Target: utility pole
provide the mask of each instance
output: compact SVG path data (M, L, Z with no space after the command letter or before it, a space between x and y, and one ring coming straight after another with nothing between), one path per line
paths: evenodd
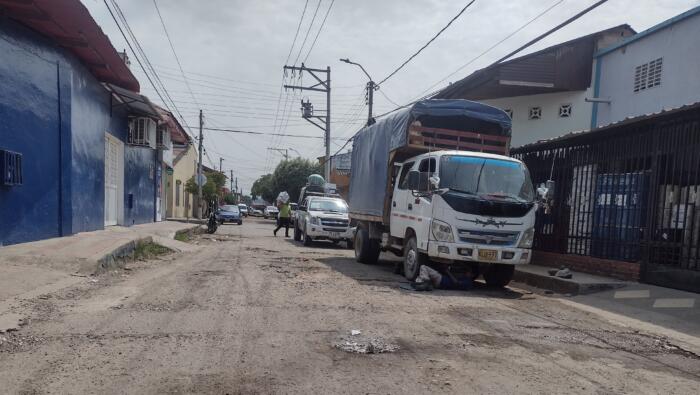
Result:
M268 147L267 149L272 151L276 151L280 153L284 157L285 161L287 161L289 160L288 149L282 149L278 148Z
M198 151L199 157L198 161L197 178L196 182L198 186L197 201L197 218L202 219L202 207L201 203L202 199L202 186L201 182L202 174L203 133L203 113L200 108L199 117L199 134Z
M307 86L293 85L284 85L284 89L294 89L322 92L326 92L326 110L317 110L323 114L315 115L312 103L307 99L307 101L301 100L301 104L302 118L324 131L325 151L325 178L327 182L330 177L330 135L331 113L331 71L329 66L325 69L318 69L308 68L302 62L301 66L284 66L285 75L289 69L292 73L293 78L298 71L299 79L304 71L312 76L316 82L312 85ZM318 76L325 73L325 80Z
M220 158L220 172L223 173L222 168L222 163L224 159L221 157Z
M230 188L231 192L234 196L235 198L235 192L233 188L233 181L234 183L233 176L233 170L230 170Z
M358 63L350 61L348 58L340 59L340 61L360 67L360 68L367 77L369 81L366 86L366 104L368 104L368 116L367 127L375 123L375 121L372 115L373 109L373 92L379 89L379 86L374 82L372 78L362 65Z
M367 126L371 125L375 122L372 115L373 109L373 93L375 89L375 85L374 81L370 80L367 84L367 95L368 113L368 117Z

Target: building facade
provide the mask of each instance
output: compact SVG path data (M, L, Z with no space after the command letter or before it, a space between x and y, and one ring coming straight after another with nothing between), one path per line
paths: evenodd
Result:
M591 121L592 127L602 126L621 121L625 119L679 107L700 101L700 6L654 26L645 31L625 39L608 48L598 52L595 57L597 61L597 75L595 80L594 95L603 102L594 103Z
M194 195L186 192L186 182L197 174L197 164L198 156L193 144L186 138L184 143L173 135L173 152L175 156L173 160L173 169L172 174L168 174L166 191L167 195L167 218L186 218L195 217L194 208Z
M158 118L149 108L123 104L123 93L130 92L146 104L148 100L137 94L139 84L80 1L53 2L48 0L21 2L0 0L0 110L0 152L3 175L0 186L0 244L6 245L102 229L111 224L129 225L153 221L155 210L155 171L158 155L154 148L141 145L129 145L131 117Z
M463 79L454 83L439 93L434 97L449 99L460 98L474 100L500 108L507 112L513 120L511 146L515 147L555 137L565 132L589 129L593 105L585 99L593 96L594 53L634 34L634 30L629 25L621 25L572 40L477 71Z

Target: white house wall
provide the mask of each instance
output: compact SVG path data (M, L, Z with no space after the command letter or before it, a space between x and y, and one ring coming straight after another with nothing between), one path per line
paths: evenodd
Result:
M679 107L683 105L700 101L700 15L695 15L629 44L601 57L601 71L599 97L611 99L611 104L598 104L596 126L602 126L631 117L657 112L666 109ZM664 58L660 85L642 91L634 92L635 67L659 58Z
M584 100L586 96L592 96L591 89L583 91L564 92L484 100L481 102L506 110L512 110L513 124L511 146L516 147L542 140L553 138L572 131L588 130L590 128L592 105ZM559 107L564 104L572 104L571 117L559 117ZM541 107L541 119L529 119L529 111L531 107Z

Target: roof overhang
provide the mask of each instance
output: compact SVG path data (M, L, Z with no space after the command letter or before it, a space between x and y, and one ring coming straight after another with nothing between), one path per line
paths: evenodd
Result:
M11 18L43 35L58 45L65 48L79 59L99 81L111 83L136 92L140 90L139 82L129 69L104 33L94 20L85 6L78 0L0 0L0 15Z
M141 95L138 93L127 90L115 85L106 83L107 84L103 84L107 90L111 92L113 101L112 102L112 107L114 108L122 106L127 109L127 112L132 115L144 116L158 120L162 119L160 114L156 108L146 96Z

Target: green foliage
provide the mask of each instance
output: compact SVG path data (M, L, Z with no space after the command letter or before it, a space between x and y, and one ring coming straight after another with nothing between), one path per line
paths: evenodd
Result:
M298 158L281 162L276 168L273 174L268 174L261 177L254 182L251 192L254 196L259 196L272 203L280 192L285 191L289 193L291 201L297 201L302 187L306 185L308 176L315 173L321 174L323 170L321 165L315 162L305 159Z
M251 190L251 194L255 197L262 197L264 200L271 201L276 197L274 190L272 181L274 176L271 174L266 174L257 179L253 184Z
M164 246L149 241L147 242L139 242L136 247L134 251L133 256L135 260L143 260L152 259L159 256L172 253L174 251Z
M219 172L210 172L205 174L207 178L207 183L202 188L202 194L204 201L218 200L219 193L226 184L226 178L224 174ZM195 182L195 175L186 182L185 189L187 192L196 196L198 192L197 184Z
M225 204L237 204L235 196L232 194L227 194L224 196L224 200Z

